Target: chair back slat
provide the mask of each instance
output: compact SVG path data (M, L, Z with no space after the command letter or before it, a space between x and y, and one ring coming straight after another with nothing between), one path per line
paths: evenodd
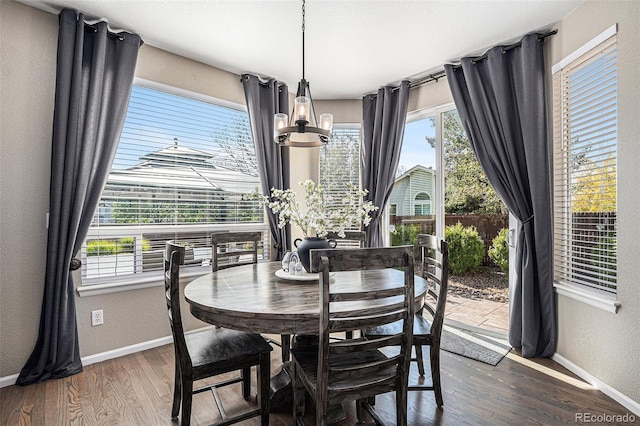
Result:
M379 372L389 371L388 377L394 377L393 369L402 359L402 355L397 355L383 359L363 359L362 363L355 366L350 365L348 366L329 366L328 369L330 377L334 380L341 380L359 378L373 375Z
M387 251L391 249L397 249L401 247L412 247L410 246L398 246L400 247L384 248L348 249L332 249L331 256L331 261L329 264L329 272L342 271L356 271L391 268L399 268L401 269L405 267L404 259L392 256ZM319 258L329 251L316 249L310 251L311 264L312 272L318 272L319 268Z
M392 297L395 296L399 296L403 294L405 290L403 287L397 287L393 288L389 288L376 290L357 292L331 293L330 296L330 302L346 302L350 301L373 300Z
M378 339L371 340L362 338L350 340L341 340L333 343L329 348L329 354L345 354L360 351L367 351L392 346L398 346L401 342L401 337L396 335L392 336L388 336Z
M253 232L217 232L211 234L212 250L212 272L229 267L237 266L245 264L257 263L258 259L258 247L259 243L262 239L262 232L257 231ZM228 260L224 264L222 260Z
M363 317L351 318L346 316L340 317L332 317L329 321L328 329L330 333L362 329L373 326L392 323L403 319L406 313L403 308L403 310L387 314L375 312L371 312L367 317Z

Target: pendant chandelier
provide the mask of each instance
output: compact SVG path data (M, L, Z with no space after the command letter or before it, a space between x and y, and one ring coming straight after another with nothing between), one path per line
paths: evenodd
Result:
M308 82L305 77L305 0L302 0L302 78L299 83L293 109L290 120L286 113L281 113L275 114L274 119L274 138L276 143L283 146L298 147L317 147L322 146L330 142L332 137L333 118L333 114L320 114L320 125L317 123Z

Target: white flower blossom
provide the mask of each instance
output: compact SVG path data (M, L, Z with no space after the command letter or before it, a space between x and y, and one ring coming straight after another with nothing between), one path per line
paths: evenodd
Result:
M307 209L304 213L300 211L300 206L292 189L283 190L272 188L270 197L258 195L256 190L253 197L258 199L278 217L278 227L283 228L288 223L298 226L302 231L305 237L325 237L328 232L337 232L341 238L345 238L345 230L363 225L368 226L371 220L370 213L378 209L372 202L362 200L368 194L367 190L359 190L354 186L348 183L346 192L341 196L340 201L342 208L338 211L329 212L328 206L332 200L330 196L326 194L321 184L316 185L311 179L299 183L305 189L305 202Z

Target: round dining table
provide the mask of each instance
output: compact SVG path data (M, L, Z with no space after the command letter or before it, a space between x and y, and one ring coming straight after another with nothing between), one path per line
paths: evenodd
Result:
M319 299L319 280L308 275L295 278L283 272L281 262L261 262L219 270L202 276L187 284L184 291L185 298L193 315L202 321L219 326L244 331L266 334L297 335L300 343L319 333L320 304ZM404 282L404 271L392 269L382 269L331 273L331 285L344 287L345 291L363 291L401 286ZM289 349L286 345L283 349L283 362L281 370L271 379L271 408L291 403L291 381L288 368ZM415 305L417 310L422 307L427 289L427 281L417 275L414 280ZM330 416L336 421L344 418L345 414L341 405L330 408ZM362 305L354 303L347 309L362 309Z
M277 277L276 272L281 269L281 262L260 262L219 270L202 276L189 283L185 288L184 295L193 315L204 322L238 330L269 334L313 335L319 333L319 288L317 279L311 281L310 276L302 276L302 280L280 273L284 278ZM404 272L393 269L383 269L349 272L340 272L332 273L332 285L341 286L348 291L363 291L400 286L404 280ZM423 278L416 276L414 280L416 310L423 306L428 283ZM361 307L354 304L353 310Z

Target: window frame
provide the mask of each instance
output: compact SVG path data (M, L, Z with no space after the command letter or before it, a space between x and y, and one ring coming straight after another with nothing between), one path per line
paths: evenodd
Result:
M554 128L553 149L554 171L554 195L560 185L567 185L566 180L559 184L557 179L571 179L572 174L568 172L558 175L557 168L561 168L558 164L561 149L559 145L566 143L560 131L563 121L561 116L562 112L559 107L558 93L565 88L560 80L561 73L567 67L571 67L578 60L591 61L598 53L593 51L599 46L617 35L617 24L615 24L564 58L552 67L553 81L553 118ZM608 292L603 289L591 288L589 286L563 280L559 280L556 276L557 249L555 233L568 231L561 229L557 229L557 217L554 221L554 270L553 285L556 293L572 299L609 312L616 313L621 304L617 301L617 289L613 292ZM558 201L554 200L554 217L555 215ZM593 52L589 58L585 59L584 55ZM618 112L618 106L616 102L616 115ZM616 287L620 284L616 278ZM616 155L616 168L618 163ZM614 39L613 43L618 43Z
M268 252L270 237L266 216L262 216L264 221L245 224L233 223L221 223L217 224L209 223L183 224L179 225L169 224L157 224L125 226L118 226L100 225L98 234L97 227L91 226L85 237L79 256L86 263L86 240L101 238L113 238L126 237L136 233L141 237L143 233L179 233L229 231L263 231L263 247ZM162 285L163 281L163 270L155 270L116 276L93 278L86 278L84 267L78 271L81 279L76 291L80 297L91 296L138 289ZM247 106L237 103L181 88L136 77L132 85L163 92L174 96L183 97L247 113ZM211 272L210 265L195 265L181 269L181 278L194 278ZM141 241L137 245L136 251L141 251Z
M436 215L436 227L435 225L436 237L444 238L445 223L444 202L444 177L442 172L444 163L444 151L443 147L444 129L444 125L443 114L456 109L454 102L448 102L440 104L407 112L405 125L415 121L422 120L432 116L435 117L435 137L436 139L434 196L431 200L431 215ZM385 241L385 245L390 245L391 241L390 235L391 231L390 224L390 205L388 201L383 214L383 234Z

